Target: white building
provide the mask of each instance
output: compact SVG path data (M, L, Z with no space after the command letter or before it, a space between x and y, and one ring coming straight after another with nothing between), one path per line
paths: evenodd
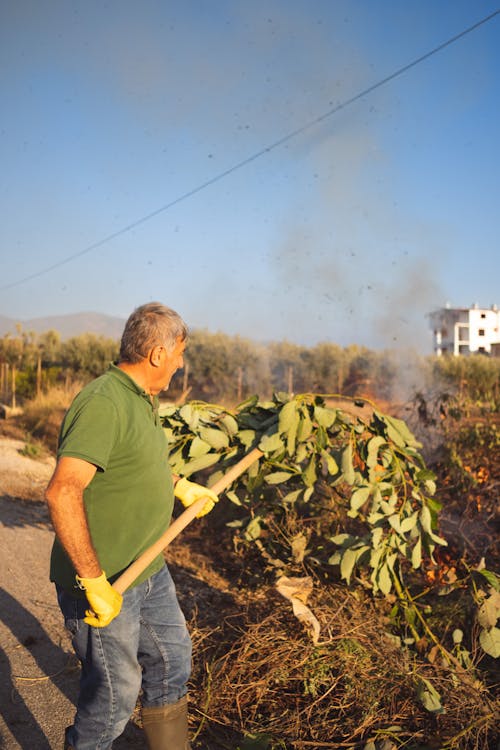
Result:
M429 314L430 325L434 335L434 353L439 356L444 354L465 355L472 353L497 353L500 345L500 312L495 304L489 310L475 305L471 308L441 308Z

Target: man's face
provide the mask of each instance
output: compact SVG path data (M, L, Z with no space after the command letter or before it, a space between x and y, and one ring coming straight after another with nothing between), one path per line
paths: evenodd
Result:
M165 368L165 384L162 388L167 388L172 378L176 371L184 366L184 361L183 357L186 346L186 341L178 337L173 349L169 352L165 349L165 357L166 361L164 366Z
M173 348L170 351L164 346L159 347L159 362L155 379L154 388L152 392L157 393L167 388L173 376L177 370L184 366L183 356L186 345L186 341L178 337Z

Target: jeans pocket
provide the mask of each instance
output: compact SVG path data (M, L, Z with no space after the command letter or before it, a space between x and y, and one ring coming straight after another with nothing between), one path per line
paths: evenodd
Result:
M77 598L73 596L59 587L56 587L58 602L63 615L66 629L74 636L77 634L81 626L85 611L89 607L86 599Z

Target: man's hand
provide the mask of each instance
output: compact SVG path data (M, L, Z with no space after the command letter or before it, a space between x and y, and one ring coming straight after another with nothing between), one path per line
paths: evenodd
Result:
M181 478L176 482L174 490L174 494L182 503L187 508L202 497L208 500L197 515L198 519L211 511L218 500L218 496L211 490L196 483L192 482L185 478Z
M105 627L118 615L121 609L123 599L122 595L113 588L107 580L105 572L96 578L83 578L76 576L77 583L84 590L91 609L87 610L85 614L84 622L95 627Z

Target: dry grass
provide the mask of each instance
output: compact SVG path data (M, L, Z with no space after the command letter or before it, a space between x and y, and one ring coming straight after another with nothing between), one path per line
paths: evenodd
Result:
M245 735L264 735L273 739L259 747L299 749L322 748L364 748L367 742L390 740L394 747L484 750L496 747L500 705L471 674L461 679L447 667L426 661L413 651L400 649L387 635L388 622L366 595L330 585L317 592L312 607L322 626L322 639L315 645L278 594L272 590L264 597L254 598L245 610L225 618L217 629L193 629L196 664L194 695L202 719L198 729L199 748L237 748ZM434 714L424 709L417 696L417 684L421 678L429 681L441 696L444 713Z
M74 382L67 386L55 386L24 404L23 413L19 420L24 429L32 436L42 441L54 453L56 449L60 425L65 412L76 394L82 389L82 383Z

